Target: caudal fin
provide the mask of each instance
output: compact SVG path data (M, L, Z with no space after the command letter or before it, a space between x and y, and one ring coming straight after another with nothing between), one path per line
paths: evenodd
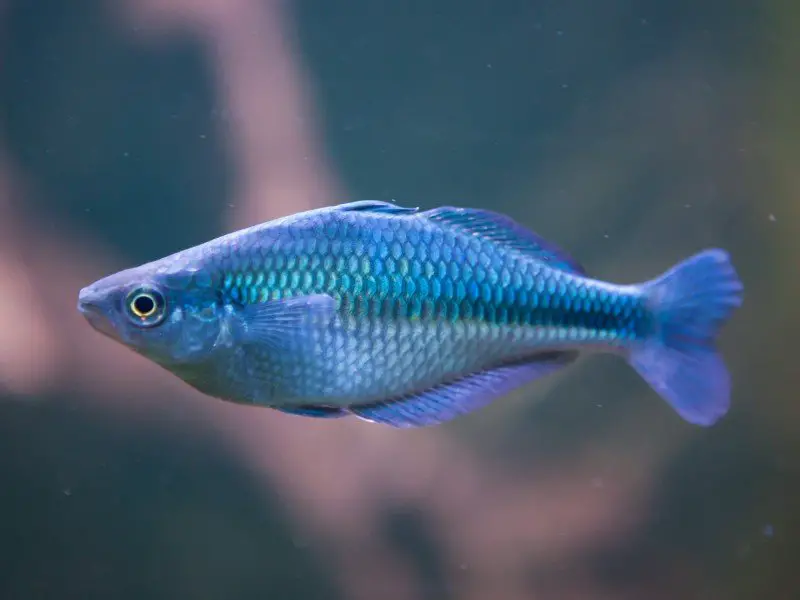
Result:
M730 376L722 358L716 348L715 339L721 327L742 302L743 286L726 252L718 249L711 249L699 253L678 264L658 278L643 285L655 323L655 332L650 338L632 349L629 360L638 373L688 422L703 426L711 426L727 412L730 404Z

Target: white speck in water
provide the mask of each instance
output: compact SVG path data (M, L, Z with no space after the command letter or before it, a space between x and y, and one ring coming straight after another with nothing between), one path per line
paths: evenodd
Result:
M769 221L774 222L778 219L776 217L774 214L770 213L768 216Z
M492 65L491 63L487 63L486 67L490 69L494 67Z
M565 33L561 30L557 30L556 33L559 36L561 36Z
M774 529L773 525L770 524L766 524L762 529L762 533L765 537L772 538L774 534Z
M128 156L129 158L129 152L125 151L127 152L123 152L123 157L127 158Z
M606 239L609 239L609 234L605 233L607 234L605 234L602 236Z
M597 405L596 403L596 407L599 408L603 408L603 404L598 403Z
M461 563L459 567L462 570L467 570L468 566L466 563Z
M201 139L206 139L207 137L207 135L205 134L200 134L199 137Z
M70 488L66 488L61 492L66 496L71 496L72 494L72 492Z
M685 209L686 207L687 209L692 207L692 205L687 203L687 204L684 205Z
M593 487L598 488L602 488L604 485L603 479L600 477L593 477L591 481Z
M570 86L566 83L562 83L561 86L562 89L566 89Z

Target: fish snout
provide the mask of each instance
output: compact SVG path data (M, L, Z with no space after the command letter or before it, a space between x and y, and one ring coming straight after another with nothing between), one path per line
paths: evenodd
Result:
M89 313L97 311L101 309L101 297L92 286L87 286L79 291L77 307L80 312L85 315Z
M108 301L104 294L98 291L92 286L88 286L80 290L78 297L77 308L92 327L101 333L112 337L116 337L116 332L111 317L108 313Z

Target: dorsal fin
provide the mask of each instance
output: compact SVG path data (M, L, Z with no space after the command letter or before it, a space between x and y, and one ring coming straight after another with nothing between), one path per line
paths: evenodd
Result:
M386 214L411 214L419 211L418 207L409 208L400 206L389 202L374 200L361 200L335 206L334 209L339 211L362 212L372 212Z
M489 210L449 207L439 207L420 214L432 221L452 226L497 242L508 245L523 253L538 259L555 268L576 273L582 275L586 273L583 266L559 247L520 225L507 216Z

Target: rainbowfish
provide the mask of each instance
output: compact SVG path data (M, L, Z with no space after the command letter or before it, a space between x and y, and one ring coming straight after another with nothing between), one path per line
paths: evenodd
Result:
M618 285L589 277L580 264L559 248L506 216L487 210L446 207L423 211L380 201L360 201L295 214L229 234L153 262L110 275L79 291L78 308L94 328L150 359L205 394L231 402L265 406L292 414L331 419L351 415L400 428L439 424L475 410L516 389L572 364L581 352L596 351L621 355L684 420L702 426L712 425L730 409L731 378L715 343L718 332L742 301L743 287L726 251L711 248L684 260L657 278L635 285Z

